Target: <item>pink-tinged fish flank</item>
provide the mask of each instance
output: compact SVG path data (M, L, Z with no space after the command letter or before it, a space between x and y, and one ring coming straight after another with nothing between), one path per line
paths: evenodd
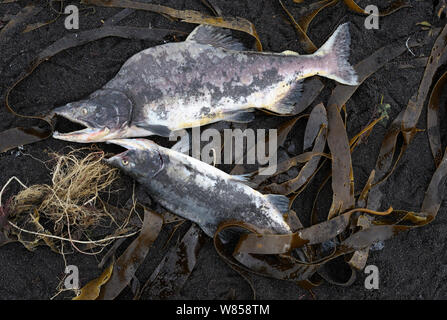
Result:
M129 121L124 124L109 129L110 138L143 136L155 134L165 136L176 130L198 126L222 120L238 122L248 122L254 119L253 109L262 109L281 114L291 114L301 94L301 80L316 75L320 75L348 85L357 85L357 76L348 61L350 40L348 23L339 27L325 44L313 55L299 55L290 51L279 53L262 53L242 50L242 45L230 36L228 30L207 26L199 26L190 35L186 41L179 43L171 43L147 49L131 57L123 66L117 75L103 87L103 92L111 92L118 91L126 95L132 103ZM103 112L105 117L112 117L114 101L110 100L102 106L110 111ZM59 135L58 138L69 140L70 135ZM107 135L102 135L102 141L107 140ZM96 120L100 129L101 121Z

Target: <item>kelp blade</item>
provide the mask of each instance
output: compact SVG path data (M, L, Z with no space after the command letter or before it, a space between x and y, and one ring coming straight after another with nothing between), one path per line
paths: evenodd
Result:
M411 4L404 0L396 0L386 9L379 13L379 16L386 16L391 14L403 8L410 7L411 7ZM363 9L353 0L343 0L346 6L353 11L362 14L371 14Z
M178 19L183 22L199 24L207 24L219 27L241 31L249 34L255 38L257 49L262 52L262 46L259 37L253 24L245 18L233 17L215 17L191 10L179 10L160 5L139 2L127 0L82 0L81 3L100 6L113 7L129 8L154 12L166 15L172 18Z
M116 298L121 292L130 282L135 275L135 273L144 260L149 251L150 248L157 238L163 224L163 220L161 216L149 210L145 210L142 230L137 238L131 243L120 257L115 262L110 280L106 284L102 286L98 300L110 300Z
M91 281L84 286L81 290L81 291L80 295L72 299L75 300L93 300L97 299L100 293L101 286L103 286L110 278L113 270L113 266L114 264L112 263L104 270L100 277Z
M32 127L28 128L24 127L16 127L0 132L0 153L8 151L17 147L33 143L47 139L52 133L52 131L50 128L44 129L37 127Z
M279 164L276 174L280 173L301 162L307 162L301 169L296 177L280 184L273 183L262 188L261 190L265 193L277 193L285 195L291 194L306 184L316 171L320 158L323 153L326 144L327 124L326 110L321 102L319 105L315 106L311 113L306 127L305 138L305 146L309 143L306 139L311 140L315 139L314 147L311 152L302 154L285 161L284 163Z
M175 247L171 248L152 274L144 286L141 293L153 299L164 299L168 298L179 291L183 286L193 270L196 264L198 255L204 243L205 235L197 225L193 224L183 237L179 244Z
M286 13L293 26L297 32L301 44L306 53L310 54L316 52L317 48L307 34L302 28L296 21L293 16L286 7L281 0L278 0L285 13Z
M447 72L445 72L438 80L435 85L430 96L427 112L427 130L430 146L435 162L436 166L438 166L441 160L442 154L442 148L440 128L439 110L440 106L440 97L447 81Z

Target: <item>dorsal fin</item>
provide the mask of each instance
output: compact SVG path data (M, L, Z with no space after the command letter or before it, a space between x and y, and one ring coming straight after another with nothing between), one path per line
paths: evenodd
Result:
M303 80L299 80L290 86L289 92L284 96L281 100L274 104L269 106L267 110L272 111L279 114L293 114L295 109L295 105L299 100L301 98L303 85Z
M191 41L196 42L202 44L208 44L213 46L220 47L231 50L242 51L246 49L242 43L232 37L230 30L222 28L212 26L208 25L198 25L189 35L185 41Z

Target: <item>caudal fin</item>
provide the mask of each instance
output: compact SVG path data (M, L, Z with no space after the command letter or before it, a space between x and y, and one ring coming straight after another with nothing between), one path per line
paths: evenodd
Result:
M327 41L327 42L316 51L314 55L324 57L325 70L319 74L343 84L350 85L358 85L358 77L354 69L348 61L350 50L351 39L349 29L349 23L344 23L338 27L331 37Z

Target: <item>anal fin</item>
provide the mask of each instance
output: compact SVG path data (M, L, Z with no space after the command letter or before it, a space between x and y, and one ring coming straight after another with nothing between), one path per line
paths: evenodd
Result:
M276 112L274 113L285 115L290 114L290 115L294 114L295 104L298 102L302 95L303 81L304 80L300 80L293 84L288 92L285 97L284 97L272 106L265 108L269 111Z
M164 137L169 137L171 133L171 131L167 126L161 125L153 125L145 123L139 122L133 122L133 126L134 125L139 128L142 128L146 130L151 131L154 135L158 135Z

